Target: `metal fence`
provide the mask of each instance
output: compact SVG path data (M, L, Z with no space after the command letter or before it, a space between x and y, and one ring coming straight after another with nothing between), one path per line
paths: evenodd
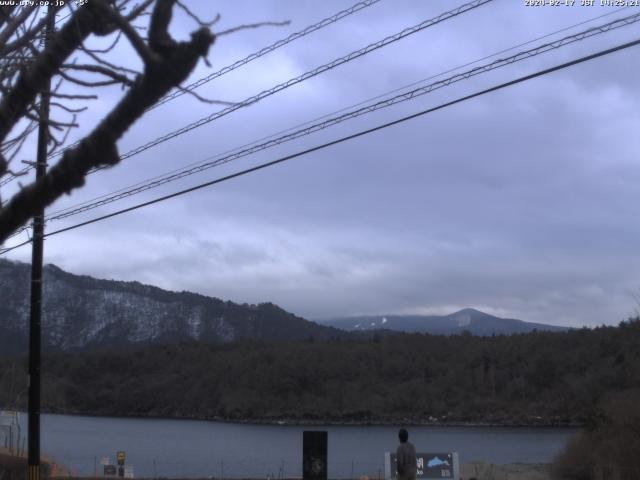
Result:
M240 461L212 458L200 461L188 461L170 460L163 458L154 458L150 460L130 462L125 465L132 467L132 472L135 478L203 478L219 480L230 479L259 479L278 480L302 478L302 467L300 463L287 462L283 459L273 459L269 460L250 458ZM100 457L60 457L53 461L52 476L61 478L86 477L104 478L104 466ZM329 477L336 479L359 479L366 477L370 480L384 480L384 462L375 462L354 460L349 462L331 462L329 466Z

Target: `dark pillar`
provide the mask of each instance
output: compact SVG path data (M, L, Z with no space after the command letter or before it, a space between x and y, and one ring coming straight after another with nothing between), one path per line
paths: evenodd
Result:
M44 223L44 209L34 216L33 226L31 288L30 309L29 349L28 396L28 480L40 480L40 408L41 366L41 329L42 295L43 245ZM46 171L50 93L50 80L43 89L40 96L40 119L38 135L36 174L37 179L45 175ZM45 44L53 31L55 19L54 15L50 15L45 32ZM50 14L53 7L49 7Z
M303 431L303 480L327 480L327 452L328 436L326 431Z

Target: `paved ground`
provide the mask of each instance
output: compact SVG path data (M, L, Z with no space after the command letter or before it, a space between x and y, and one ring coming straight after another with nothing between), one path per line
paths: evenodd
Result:
M551 478L547 470L548 466L544 464L516 464L498 465L477 461L461 465L461 473L460 480L551 480ZM56 466L55 477L68 477L70 473L61 466ZM0 448L0 455L9 453L6 449ZM362 476L361 480L372 480L376 477L370 477Z
M547 470L548 466L543 464L518 464L496 465L483 462L471 462L461 466L461 480L468 480L472 479L481 480L550 480L551 478Z

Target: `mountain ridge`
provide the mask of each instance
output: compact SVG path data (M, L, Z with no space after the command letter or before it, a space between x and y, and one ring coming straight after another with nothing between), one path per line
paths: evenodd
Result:
M440 335L446 335L461 334L466 331L472 334L485 336L492 335L526 333L536 330L545 331L567 331L570 327L565 327L524 321L518 319L497 317L473 308L465 308L456 312L445 315L366 315L325 320L318 323L351 332L379 331L379 330L414 333L426 333Z
M372 334L389 335L405 332L445 335L461 334L466 331L478 335L523 333L535 330L568 330L563 327L530 323L515 319L502 319L469 307L445 316L380 315L342 318L327 322L313 322L288 312L273 303L240 304L188 291L171 291L138 282L102 279L70 273L53 264L48 264L44 266L43 303L43 347L47 350L78 351L92 349L125 347L152 344L168 344L184 342L226 343L247 339L271 341L314 340L367 337ZM27 346L29 307L30 265L0 258L0 353L12 355L26 352Z
M344 332L306 320L268 302L255 305L239 304L187 291L175 292L140 283L100 279L85 275L75 275L48 263L43 269L43 345L45 349L66 351L98 348L189 341L224 343L245 339L278 340L330 339L347 336ZM0 351L10 354L26 351L26 340L28 331L30 264L0 259Z

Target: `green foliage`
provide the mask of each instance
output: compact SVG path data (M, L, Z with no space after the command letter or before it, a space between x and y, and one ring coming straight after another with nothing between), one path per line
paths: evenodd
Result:
M417 334L381 336L368 340L310 341L263 343L252 341L224 345L188 344L148 347L135 350L47 355L43 364L43 410L52 412L242 420L322 420L368 422L470 422L521 425L553 425L584 424L602 428L601 400L608 394L640 386L640 323L637 319L617 326L559 332L535 332L510 336L480 337L465 335L447 337ZM15 405L15 393L23 388L25 362L0 358L0 405Z

